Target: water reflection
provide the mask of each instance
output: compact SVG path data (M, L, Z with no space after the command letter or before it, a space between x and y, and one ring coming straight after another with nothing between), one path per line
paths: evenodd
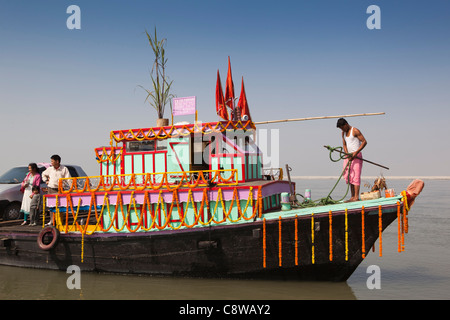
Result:
M0 266L0 299L85 299L108 300L121 299L172 300L295 300L318 299L356 299L355 295L347 283L274 281L250 280L210 279L176 278L88 273L81 273L81 290L67 288L66 282L70 274L60 271L40 270Z

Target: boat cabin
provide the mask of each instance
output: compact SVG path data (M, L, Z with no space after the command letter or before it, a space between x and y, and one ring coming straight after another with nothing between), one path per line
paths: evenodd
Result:
M159 182L162 176L157 173L167 173L168 183L177 183L184 173L195 174L201 170L207 175L217 171L221 172L222 178L229 179L230 182L241 183L262 179L262 154L254 141L255 130L253 126L240 125L230 129L226 127L227 122L219 122L215 123L195 124L181 124L168 127L112 131L111 136L112 142L116 142L117 146L103 147L95 149L97 160L100 165L100 176L153 173L153 182Z

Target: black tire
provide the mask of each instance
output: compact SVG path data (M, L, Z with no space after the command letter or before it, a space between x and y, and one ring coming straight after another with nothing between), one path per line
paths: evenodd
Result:
M21 207L21 204L16 202L8 205L5 209L3 213L3 219L4 221L9 220L17 220L24 216L23 215L20 211Z

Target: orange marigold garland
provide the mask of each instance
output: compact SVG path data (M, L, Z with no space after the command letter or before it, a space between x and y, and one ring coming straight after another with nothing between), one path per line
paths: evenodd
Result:
M266 268L266 220L264 217L263 222L263 268Z
M346 207L345 212L345 261L348 261L348 210Z
M312 264L315 264L315 256L314 239L314 213L311 213L311 238L312 250L312 254L311 258L312 260Z
M282 264L282 224L281 215L279 218L279 265L281 268Z
M400 203L401 202L397 201L397 212L398 228L397 227L398 235L398 252L401 252L401 218Z

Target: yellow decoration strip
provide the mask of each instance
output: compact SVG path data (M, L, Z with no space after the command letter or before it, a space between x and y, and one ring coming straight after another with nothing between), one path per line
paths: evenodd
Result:
M403 235L402 230L402 223L401 210L401 206L399 201L397 201L397 213L398 229L397 227L398 235L398 252L402 252L402 239Z
M43 202L42 200L43 204L42 217L42 228L46 227L45 226L45 220L46 204L47 198L44 194L43 198Z
M332 231L332 212L333 211L329 210L329 260L332 261L333 259L333 254Z
M408 227L409 229L408 222L408 218L407 218L410 207L408 203L407 194L405 190L401 192L401 195L404 197L402 198L404 205L403 215L404 223L404 232L407 233L408 233Z
M348 211L346 207L345 212L345 261L348 261Z

